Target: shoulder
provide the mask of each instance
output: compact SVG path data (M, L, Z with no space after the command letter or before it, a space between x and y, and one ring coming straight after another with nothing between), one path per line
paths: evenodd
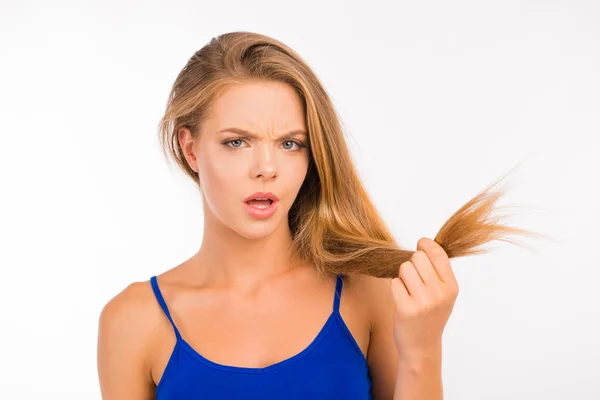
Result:
M152 345L156 342L161 310L156 301L149 281L131 283L107 302L102 309L99 318L97 353L98 372L102 396L108 398L150 398L154 387L151 371L151 353Z
M154 295L149 281L130 283L106 303L100 312L99 321L99 341L100 349L109 352L116 351L138 356L142 356L153 337L147 333L155 331L155 327L161 324L161 311Z
M110 328L117 328L124 325L135 325L140 322L148 321L149 313L155 308L153 303L156 302L149 280L142 282L134 282L129 284L122 290L110 299L103 307L100 314L100 323L101 327Z
M358 302L362 303L368 316L371 330L381 323L381 320L393 316L394 310L393 298L391 294L390 284L391 278L379 278L361 274L353 274L345 278L346 285Z

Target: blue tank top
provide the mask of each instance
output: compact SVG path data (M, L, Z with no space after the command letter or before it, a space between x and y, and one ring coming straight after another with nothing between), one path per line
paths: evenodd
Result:
M366 360L361 350L343 320L339 311L340 298L343 284L343 277L338 275L337 279L332 312L315 339L301 352L287 359L262 368L257 368L230 366L216 363L204 357L196 351L183 339L174 322L159 288L156 277L150 279L153 290L159 304L172 325L176 336L176 342L164 372L156 388L156 400L205 399L261 399L312 400L327 399L362 400L371 399L371 381Z

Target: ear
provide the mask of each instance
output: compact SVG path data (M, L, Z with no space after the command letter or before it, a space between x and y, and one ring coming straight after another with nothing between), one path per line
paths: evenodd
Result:
M180 145L182 152L189 166L194 172L198 173L197 158L194 152L194 146L195 142L190 131L188 127L180 127L177 133L179 145Z

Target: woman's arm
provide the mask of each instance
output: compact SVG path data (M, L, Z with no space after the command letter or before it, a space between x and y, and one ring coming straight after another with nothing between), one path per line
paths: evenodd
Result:
M417 245L417 250L408 262L402 264L399 269L399 277L392 280L387 279L367 278L368 295L372 305L371 337L368 354L369 367L373 383L372 393L375 400L443 400L442 369L442 336L444 328L453 308L458 292L458 286L446 253L437 243L427 238L422 238Z
M103 400L143 400L154 399L154 385L151 378L150 369L146 360L149 337L147 328L150 315L148 304L148 283L137 282L130 285L106 304L100 314L99 323L97 355L99 382Z
M394 329L395 307L390 290L390 279L364 277L372 307L371 311L372 319L371 325L372 329L367 358L372 381L372 394L374 400L419 400L442 399L441 358L441 346L432 348L426 352L399 355L394 339Z
M398 372L395 385L394 400L403 400L408 399L413 400L434 400L443 399L443 389L441 372L442 366L442 354L441 345L439 347L430 349L428 352L400 358Z

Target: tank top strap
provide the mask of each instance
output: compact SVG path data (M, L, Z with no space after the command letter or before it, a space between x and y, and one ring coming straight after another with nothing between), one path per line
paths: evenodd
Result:
M160 306L165 314L169 320L174 330L177 340L181 339L181 335L174 322L168 309L167 305L161 292L159 288L156 276L152 276L150 280L153 291L156 298Z
M335 313L339 313L340 301L342 291L343 283L343 275L339 274L336 279L336 284L334 300L333 310Z

